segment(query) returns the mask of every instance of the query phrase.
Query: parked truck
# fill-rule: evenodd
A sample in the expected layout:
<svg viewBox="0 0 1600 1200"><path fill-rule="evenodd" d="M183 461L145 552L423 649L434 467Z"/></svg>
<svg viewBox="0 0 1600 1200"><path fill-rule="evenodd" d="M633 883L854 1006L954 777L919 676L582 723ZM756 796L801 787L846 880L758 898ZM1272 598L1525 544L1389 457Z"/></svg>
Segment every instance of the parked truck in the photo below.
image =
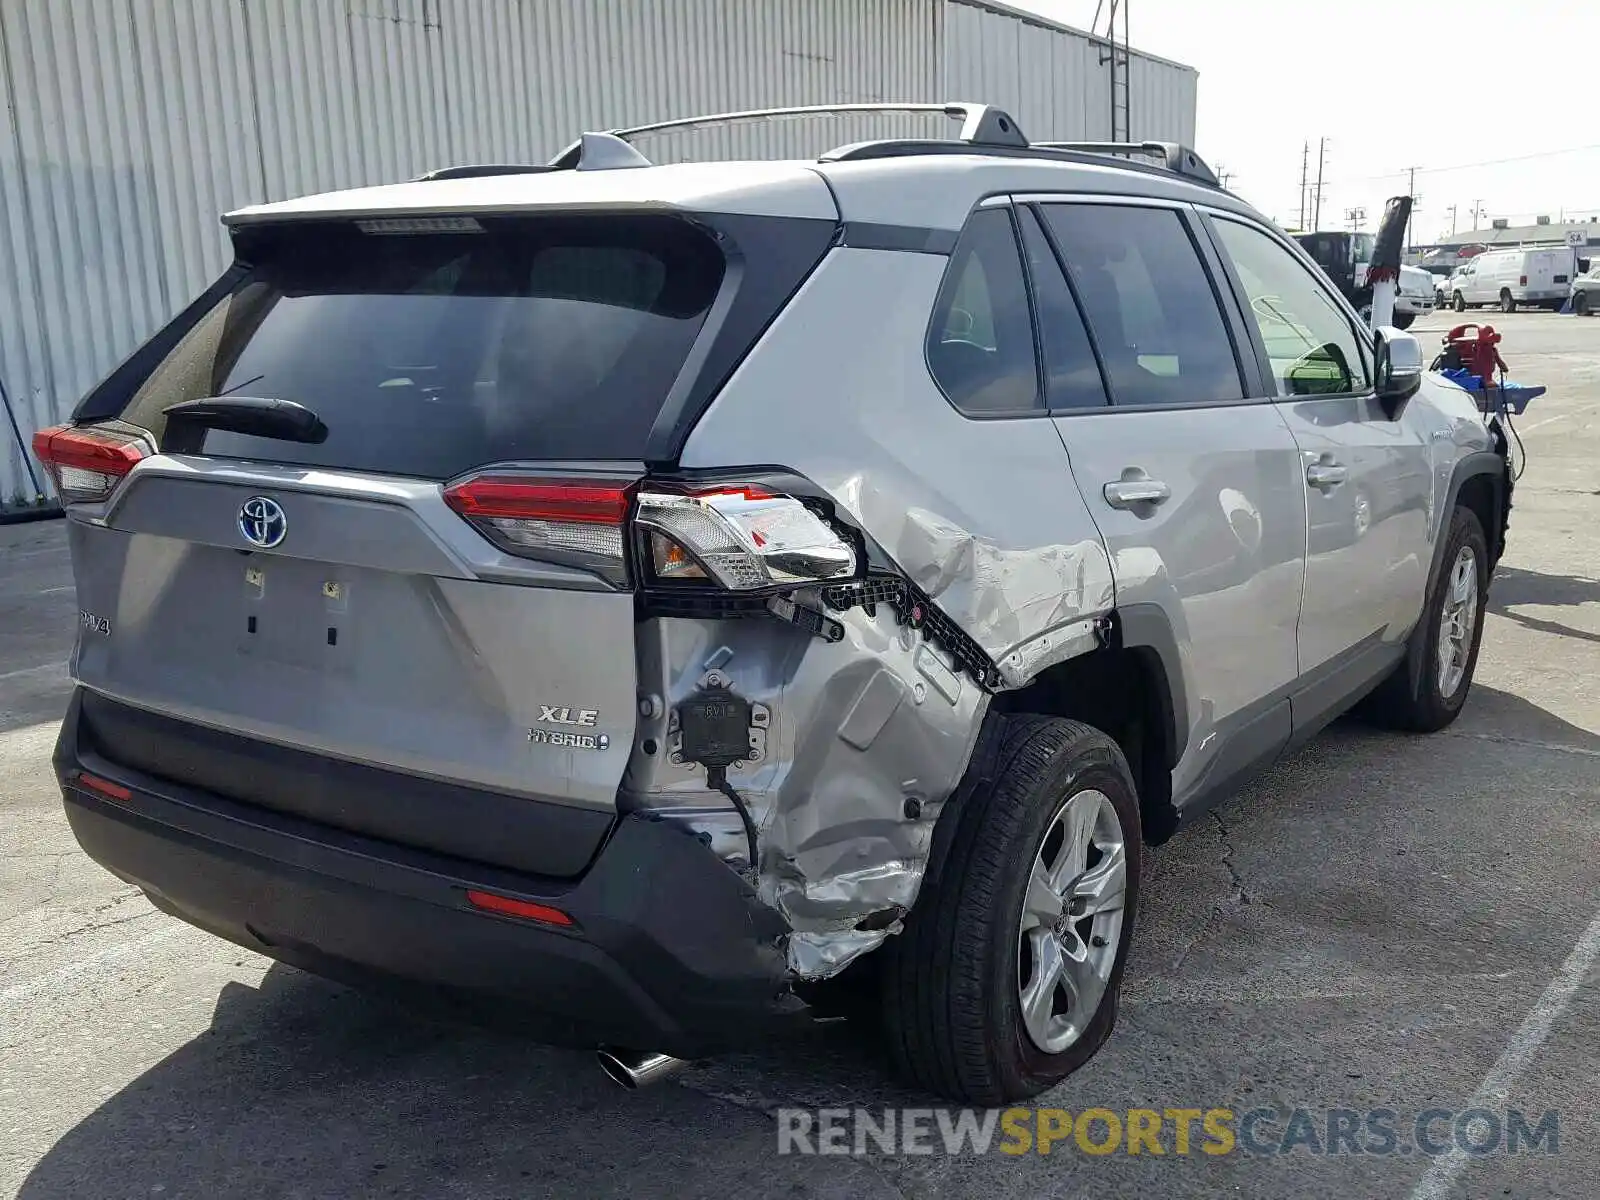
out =
<svg viewBox="0 0 1600 1200"><path fill-rule="evenodd" d="M1374 234L1344 231L1298 232L1292 235L1323 270L1370 325L1372 292L1367 277L1375 241ZM1393 322L1400 329L1408 328L1417 317L1433 310L1436 297L1435 283L1427 271L1403 265L1398 283Z"/></svg>

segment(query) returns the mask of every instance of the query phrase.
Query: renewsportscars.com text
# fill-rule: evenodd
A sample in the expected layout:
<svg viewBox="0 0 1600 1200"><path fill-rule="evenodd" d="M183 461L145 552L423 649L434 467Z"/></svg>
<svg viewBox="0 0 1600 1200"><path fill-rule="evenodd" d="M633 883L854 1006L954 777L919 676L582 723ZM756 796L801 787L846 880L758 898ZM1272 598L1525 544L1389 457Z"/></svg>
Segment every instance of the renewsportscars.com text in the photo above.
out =
<svg viewBox="0 0 1600 1200"><path fill-rule="evenodd" d="M777 1124L779 1154L854 1155L947 1155L1072 1153L1090 1155L1410 1155L1439 1156L1457 1149L1474 1156L1560 1152L1560 1113L1551 1109L1535 1115L1516 1109L1427 1109L1408 1114L1392 1108L1209 1108L1189 1107L1069 1110L1019 1107L1005 1110L909 1108L889 1109L778 1109Z"/></svg>

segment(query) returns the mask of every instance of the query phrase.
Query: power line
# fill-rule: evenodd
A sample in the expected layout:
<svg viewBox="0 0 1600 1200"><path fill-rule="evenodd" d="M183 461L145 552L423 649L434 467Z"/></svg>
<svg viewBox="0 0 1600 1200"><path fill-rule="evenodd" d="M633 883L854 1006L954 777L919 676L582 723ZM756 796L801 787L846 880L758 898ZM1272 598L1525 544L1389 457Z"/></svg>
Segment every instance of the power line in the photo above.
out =
<svg viewBox="0 0 1600 1200"><path fill-rule="evenodd" d="M1401 178L1411 173L1438 173L1525 161L1596 150L1600 150L1600 143L1596 143L1526 154L1445 166L1405 168L1390 172L1357 177L1350 177L1337 181L1330 181L1330 186Z"/></svg>

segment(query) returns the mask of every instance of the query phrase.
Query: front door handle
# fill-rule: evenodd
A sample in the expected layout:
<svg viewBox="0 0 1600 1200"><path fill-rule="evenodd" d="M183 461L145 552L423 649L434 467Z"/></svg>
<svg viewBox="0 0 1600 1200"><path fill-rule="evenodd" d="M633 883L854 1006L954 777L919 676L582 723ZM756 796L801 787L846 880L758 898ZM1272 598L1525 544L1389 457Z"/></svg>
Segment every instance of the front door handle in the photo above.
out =
<svg viewBox="0 0 1600 1200"><path fill-rule="evenodd" d="M1307 466L1306 479L1309 486L1323 491L1327 491L1345 482L1348 477L1348 469L1326 456Z"/></svg>
<svg viewBox="0 0 1600 1200"><path fill-rule="evenodd" d="M1135 477L1126 471L1122 480L1104 485L1103 494L1108 504L1115 508L1127 510L1143 504L1159 505L1171 497L1171 488L1162 481L1152 479L1141 473Z"/></svg>

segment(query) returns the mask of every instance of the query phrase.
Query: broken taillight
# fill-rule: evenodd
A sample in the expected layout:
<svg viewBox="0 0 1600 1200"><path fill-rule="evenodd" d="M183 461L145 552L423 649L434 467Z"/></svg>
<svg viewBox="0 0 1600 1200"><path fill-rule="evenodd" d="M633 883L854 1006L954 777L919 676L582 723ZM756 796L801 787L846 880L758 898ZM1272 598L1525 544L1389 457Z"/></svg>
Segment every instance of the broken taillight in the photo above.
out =
<svg viewBox="0 0 1600 1200"><path fill-rule="evenodd" d="M107 499L138 462L146 456L146 446L140 437L104 429L66 426L58 426L37 431L32 441L34 454L50 473L63 503L95 503Z"/></svg>
<svg viewBox="0 0 1600 1200"><path fill-rule="evenodd" d="M650 583L695 585L746 593L841 580L857 573L857 548L803 501L758 485L722 485L694 488L620 480L555 479L484 473L445 487L445 502L503 550L518 555L566 563L598 571L617 582L627 582L626 561L630 514L638 539L640 574Z"/></svg>
<svg viewBox="0 0 1600 1200"><path fill-rule="evenodd" d="M696 582L744 592L833 581L855 575L858 561L855 547L801 500L754 486L720 486L710 489L680 492L647 488L638 494L635 520L643 533L651 578L664 583Z"/></svg>

